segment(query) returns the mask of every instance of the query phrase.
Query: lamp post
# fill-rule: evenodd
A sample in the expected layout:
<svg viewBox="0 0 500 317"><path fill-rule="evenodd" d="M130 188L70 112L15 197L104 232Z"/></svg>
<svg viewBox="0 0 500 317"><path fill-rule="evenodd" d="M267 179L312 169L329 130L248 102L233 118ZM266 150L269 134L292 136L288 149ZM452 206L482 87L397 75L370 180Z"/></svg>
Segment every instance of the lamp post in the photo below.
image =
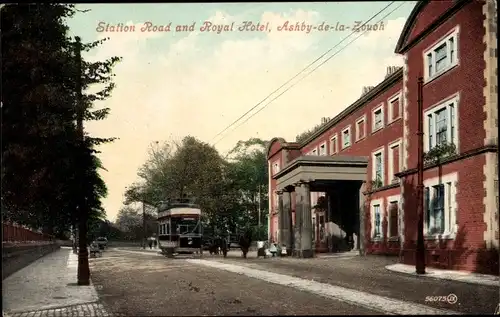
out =
<svg viewBox="0 0 500 317"><path fill-rule="evenodd" d="M417 106L418 110L418 129L417 133L418 139L417 160L418 177L417 190L417 212L418 216L417 229L416 262L416 274L425 274L425 249L423 228L424 216L423 195L424 191L423 178L423 158L424 154L423 147L423 137L424 133L423 128L423 79L420 75L418 79L418 83L417 87L418 93Z"/></svg>
<svg viewBox="0 0 500 317"><path fill-rule="evenodd" d="M146 249L147 240L147 236L146 219L146 214L145 210L146 210L145 206L145 202L143 200L142 205L142 209L143 227L143 249Z"/></svg>

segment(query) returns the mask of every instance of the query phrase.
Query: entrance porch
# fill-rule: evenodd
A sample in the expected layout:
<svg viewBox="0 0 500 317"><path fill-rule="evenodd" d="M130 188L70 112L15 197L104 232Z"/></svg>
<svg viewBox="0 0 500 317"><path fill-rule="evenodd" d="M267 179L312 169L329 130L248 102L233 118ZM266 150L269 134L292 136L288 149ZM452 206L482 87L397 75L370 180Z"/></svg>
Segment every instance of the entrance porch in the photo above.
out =
<svg viewBox="0 0 500 317"><path fill-rule="evenodd" d="M287 254L300 257L313 257L316 252L329 252L348 251L352 249L359 249L360 254L364 254L364 213L360 211L360 206L364 206L364 197L362 193L367 172L368 158L364 157L334 156L301 156L291 162L282 170L274 176L277 182L276 187L279 199L278 225L279 229L278 240L279 244L286 247ZM311 206L311 192L325 192L325 198L315 206ZM312 210L316 206L314 217Z"/></svg>

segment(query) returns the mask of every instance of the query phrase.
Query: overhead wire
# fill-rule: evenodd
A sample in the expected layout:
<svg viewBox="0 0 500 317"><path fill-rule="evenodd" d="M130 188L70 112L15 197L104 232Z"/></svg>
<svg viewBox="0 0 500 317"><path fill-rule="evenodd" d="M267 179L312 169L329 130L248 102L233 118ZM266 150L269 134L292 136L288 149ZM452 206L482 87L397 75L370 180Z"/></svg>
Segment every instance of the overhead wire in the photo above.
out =
<svg viewBox="0 0 500 317"><path fill-rule="evenodd" d="M368 30L365 30L339 50L330 56L293 84L287 88L282 92L268 102L262 107L254 113L248 117L242 122L229 132L231 132L235 130L241 126L253 117L263 110L270 104L296 85L330 60L337 55L363 35ZM392 10L378 21L375 23L378 23L382 21L406 3L404 2ZM223 136L211 145L216 145L222 140L230 134L228 133ZM291 81L295 78L301 74L312 65L308 65L305 69L288 81L287 83ZM351 34L336 45L337 46L352 35L360 32L352 32ZM227 127L224 131L226 131L232 126L237 123L240 119L235 121ZM245 113L245 115L259 106L262 102L261 102ZM373 16L375 17L386 9L385 8L375 15ZM272 94L269 94L263 101L267 100ZM361 27L371 20L370 19L361 26ZM392 1L390 5L394 3L396 1ZM327 54L323 54L323 56Z"/></svg>
<svg viewBox="0 0 500 317"><path fill-rule="evenodd" d="M296 78L321 59L341 44L353 34L356 32L354 30L352 33L332 47L309 64L295 75L280 86L270 93L263 99L243 114L212 138L211 141L212 141L229 129L232 126L242 119L253 110L264 102L271 96ZM387 5L360 26L361 27L365 25L385 10L397 1L393 1Z"/></svg>

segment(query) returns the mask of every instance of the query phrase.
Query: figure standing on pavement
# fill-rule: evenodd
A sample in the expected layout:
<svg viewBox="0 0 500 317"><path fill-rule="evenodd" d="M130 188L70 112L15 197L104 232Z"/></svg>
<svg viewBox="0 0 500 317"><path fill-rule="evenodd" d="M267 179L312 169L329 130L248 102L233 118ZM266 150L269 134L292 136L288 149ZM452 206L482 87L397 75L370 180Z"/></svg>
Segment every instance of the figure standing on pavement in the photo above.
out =
<svg viewBox="0 0 500 317"><path fill-rule="evenodd" d="M152 249L153 243L152 239L150 238L149 237L148 242L149 248Z"/></svg>

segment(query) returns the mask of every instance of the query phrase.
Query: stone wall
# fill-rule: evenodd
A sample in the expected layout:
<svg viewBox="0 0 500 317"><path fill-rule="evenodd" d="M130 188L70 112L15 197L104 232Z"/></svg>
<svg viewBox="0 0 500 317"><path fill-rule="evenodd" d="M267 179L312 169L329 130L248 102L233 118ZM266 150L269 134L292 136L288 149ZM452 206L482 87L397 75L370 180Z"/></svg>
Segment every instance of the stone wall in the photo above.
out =
<svg viewBox="0 0 500 317"><path fill-rule="evenodd" d="M22 244L4 243L2 247L2 280L19 270L27 266L38 259L59 249L60 245L55 242L47 242L45 243L42 242L38 243L28 243Z"/></svg>

